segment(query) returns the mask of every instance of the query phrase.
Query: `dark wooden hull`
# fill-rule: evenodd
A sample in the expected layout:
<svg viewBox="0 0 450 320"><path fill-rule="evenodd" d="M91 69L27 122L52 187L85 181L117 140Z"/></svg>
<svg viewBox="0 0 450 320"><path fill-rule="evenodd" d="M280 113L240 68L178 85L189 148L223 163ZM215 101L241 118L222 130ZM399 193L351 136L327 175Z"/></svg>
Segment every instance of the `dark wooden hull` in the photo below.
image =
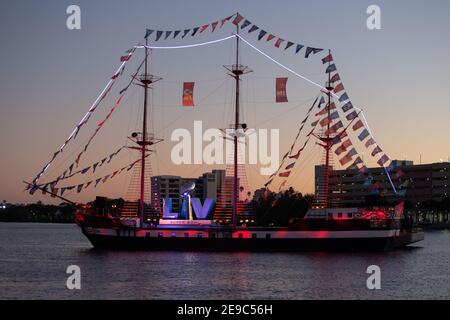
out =
<svg viewBox="0 0 450 320"><path fill-rule="evenodd" d="M267 252L291 252L314 251L385 251L399 248L423 239L423 234L418 233L403 233L396 237L376 238L299 238L295 239L291 238L286 239L216 238L168 238L125 236L127 237L92 234L85 234L95 248L102 249L128 250L181 251L197 251L224 252L228 251Z"/></svg>

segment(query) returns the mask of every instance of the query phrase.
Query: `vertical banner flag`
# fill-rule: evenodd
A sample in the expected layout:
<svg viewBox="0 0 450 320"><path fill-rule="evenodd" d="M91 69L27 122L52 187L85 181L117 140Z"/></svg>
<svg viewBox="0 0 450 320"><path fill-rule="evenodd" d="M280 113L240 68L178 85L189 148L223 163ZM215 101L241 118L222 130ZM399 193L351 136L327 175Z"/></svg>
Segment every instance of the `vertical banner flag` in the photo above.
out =
<svg viewBox="0 0 450 320"><path fill-rule="evenodd" d="M286 88L287 80L289 79L286 77L282 77L284 78L276 78L276 103L281 103L288 102Z"/></svg>
<svg viewBox="0 0 450 320"><path fill-rule="evenodd" d="M183 106L186 107L193 107L194 105L193 98L194 82L184 82L183 87L183 100L182 98Z"/></svg>

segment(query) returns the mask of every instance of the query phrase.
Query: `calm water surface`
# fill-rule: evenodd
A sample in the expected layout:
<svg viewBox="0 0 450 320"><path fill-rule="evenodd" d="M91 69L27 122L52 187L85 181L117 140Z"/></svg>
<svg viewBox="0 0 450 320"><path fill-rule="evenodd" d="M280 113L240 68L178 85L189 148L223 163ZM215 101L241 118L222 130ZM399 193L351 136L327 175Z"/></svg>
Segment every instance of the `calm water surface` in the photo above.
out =
<svg viewBox="0 0 450 320"><path fill-rule="evenodd" d="M52 224L0 223L0 299L450 299L450 231L427 232L426 240L417 244L411 249L385 253L209 253L183 252L119 252L94 250L75 225ZM373 264L380 266L382 273L382 290L368 290L366 286L366 267ZM81 268L81 290L67 290L66 285L66 267L74 264Z"/></svg>

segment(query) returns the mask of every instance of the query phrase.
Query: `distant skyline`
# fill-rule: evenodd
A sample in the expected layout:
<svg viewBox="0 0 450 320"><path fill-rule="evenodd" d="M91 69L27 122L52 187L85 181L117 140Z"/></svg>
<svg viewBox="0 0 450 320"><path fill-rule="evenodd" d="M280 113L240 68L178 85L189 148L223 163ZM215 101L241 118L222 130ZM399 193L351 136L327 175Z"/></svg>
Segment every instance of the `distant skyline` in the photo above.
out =
<svg viewBox="0 0 450 320"><path fill-rule="evenodd" d="M0 130L1 166L0 201L16 202L55 201L37 193L33 197L24 191L22 180L31 180L65 140L117 68L125 51L142 40L146 29L174 30L200 26L239 12L254 23L280 37L316 47L331 48L344 85L354 104L363 109L376 140L391 159L407 159L424 163L447 161L450 156L449 106L445 98L450 67L446 62L450 46L448 40L450 3L446 1L362 1L358 0L332 1L157 1L26 1L18 0L4 5L0 14L0 34L3 41L0 64ZM163 139L152 159L153 175L168 174L195 177L218 167L201 165L176 166L170 162L170 151L174 144L170 139L172 131L178 128L192 129L194 120L203 120L205 128L227 128L233 121L233 83L222 66L234 63L234 40L205 47L168 51L152 50L150 72L163 77L151 94L150 130ZM254 71L242 80L242 118L251 128L280 129L280 159L288 149L307 110L318 93L317 88L282 69L243 44L240 59ZM127 143L127 135L140 129L142 89L134 85L127 93L123 102L88 151L79 168L91 164ZM70 144L42 181L47 181L59 174L72 162L98 123L109 111L123 86L128 82L143 56L140 50L127 67L124 77L98 109L91 121ZM243 36L254 45L292 69L323 85L326 79L323 66L318 58L307 59L286 50L274 48L273 43L258 41L256 36L243 31ZM313 192L313 166L320 163L322 156L319 147L311 147L287 182L301 192ZM67 193L68 198L77 201L90 201L98 194L117 197L125 195L128 180L124 175L98 189L90 188L84 193ZM230 23L222 29L181 40L159 41L158 45L190 44L229 36L234 30ZM366 26L366 7L375 3L381 7L382 30L369 31ZM66 25L66 9L71 3L81 7L81 30L67 30ZM185 80L195 82L194 108L182 108L181 103L182 84ZM288 77L287 92L289 103L275 104L275 77ZM251 189L259 188L268 178L259 176L259 166L253 166L247 172ZM128 151L100 173L107 173L134 160L136 155ZM87 181L90 177L82 177L66 184L75 184ZM365 155L368 166L376 165L370 156Z"/></svg>

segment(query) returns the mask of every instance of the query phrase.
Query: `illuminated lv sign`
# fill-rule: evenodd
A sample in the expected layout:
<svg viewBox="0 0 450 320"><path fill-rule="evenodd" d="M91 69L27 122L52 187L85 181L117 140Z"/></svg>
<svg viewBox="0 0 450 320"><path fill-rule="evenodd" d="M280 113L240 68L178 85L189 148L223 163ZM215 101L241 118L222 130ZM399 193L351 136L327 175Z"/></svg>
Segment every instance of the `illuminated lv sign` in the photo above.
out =
<svg viewBox="0 0 450 320"><path fill-rule="evenodd" d="M191 198L190 204L191 204L195 214L195 218L199 220L207 220L211 218L215 204L215 199L210 198L206 198L202 206L200 198ZM172 212L172 198L164 198L163 207L163 219L186 219L186 216L180 217L180 213L176 213Z"/></svg>

